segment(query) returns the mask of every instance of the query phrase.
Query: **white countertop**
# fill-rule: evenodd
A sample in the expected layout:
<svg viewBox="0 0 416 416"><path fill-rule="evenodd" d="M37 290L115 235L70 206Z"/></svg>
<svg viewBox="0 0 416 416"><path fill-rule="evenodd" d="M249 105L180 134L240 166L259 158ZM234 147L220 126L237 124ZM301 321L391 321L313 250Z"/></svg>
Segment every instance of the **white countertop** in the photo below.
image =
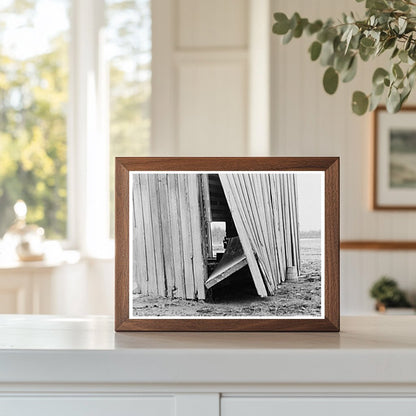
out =
<svg viewBox="0 0 416 416"><path fill-rule="evenodd" d="M416 316L392 316L344 317L341 321L341 333L114 333L112 319L105 317L66 318L55 316L36 316L2 315L0 319L0 383L147 383L165 384L226 383L378 383L416 383Z"/></svg>

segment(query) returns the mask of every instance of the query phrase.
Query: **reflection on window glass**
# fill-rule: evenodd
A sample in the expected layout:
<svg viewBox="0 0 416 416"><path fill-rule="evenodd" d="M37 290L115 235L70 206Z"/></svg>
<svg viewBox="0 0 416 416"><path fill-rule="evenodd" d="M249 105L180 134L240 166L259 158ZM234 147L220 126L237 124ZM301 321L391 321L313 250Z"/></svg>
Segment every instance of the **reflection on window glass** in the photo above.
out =
<svg viewBox="0 0 416 416"><path fill-rule="evenodd" d="M23 199L28 207L27 221L44 227L48 238L65 238L67 219L66 164L66 112L68 89L69 0L1 0L0 5L0 239L14 220L13 206L18 199Z"/></svg>
<svg viewBox="0 0 416 416"><path fill-rule="evenodd" d="M110 224L111 236L114 236L114 156L144 156L149 153L150 123L151 67L151 0L106 0L107 34L107 52L110 76L110 202L111 220Z"/></svg>

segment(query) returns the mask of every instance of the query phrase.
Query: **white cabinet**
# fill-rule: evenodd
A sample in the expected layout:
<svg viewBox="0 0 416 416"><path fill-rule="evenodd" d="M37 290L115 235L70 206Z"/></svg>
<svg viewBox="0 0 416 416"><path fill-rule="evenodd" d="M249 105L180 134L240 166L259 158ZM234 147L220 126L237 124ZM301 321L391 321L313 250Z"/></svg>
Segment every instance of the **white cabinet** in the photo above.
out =
<svg viewBox="0 0 416 416"><path fill-rule="evenodd" d="M114 320L104 317L61 318L57 316L10 316L0 316L0 415L17 416L28 414L32 416L114 416L118 415L147 416L352 416L416 416L416 316L395 316L347 317L341 319L341 333L114 333Z"/></svg>
<svg viewBox="0 0 416 416"><path fill-rule="evenodd" d="M148 416L175 416L175 404L173 396L169 397L101 397L92 395L88 397L69 396L65 397L48 396L40 397L26 397L6 398L0 399L0 413L9 416L21 416L27 414L34 416L52 416L56 415L63 416L117 416L121 415Z"/></svg>
<svg viewBox="0 0 416 416"><path fill-rule="evenodd" d="M93 314L102 315L109 315L114 309L113 275L114 265L114 259L79 259L79 253L71 251L66 251L61 259L55 261L23 262L6 262L0 257L0 314L52 314L77 316Z"/></svg>
<svg viewBox="0 0 416 416"><path fill-rule="evenodd" d="M414 416L416 413L416 398L328 398L301 398L251 397L242 397L236 398L224 397L221 401L221 416L251 416L255 415L268 416L290 415L294 416L298 415L302 416L306 415L311 416L348 416L355 415L378 416L390 416L395 414L402 416Z"/></svg>

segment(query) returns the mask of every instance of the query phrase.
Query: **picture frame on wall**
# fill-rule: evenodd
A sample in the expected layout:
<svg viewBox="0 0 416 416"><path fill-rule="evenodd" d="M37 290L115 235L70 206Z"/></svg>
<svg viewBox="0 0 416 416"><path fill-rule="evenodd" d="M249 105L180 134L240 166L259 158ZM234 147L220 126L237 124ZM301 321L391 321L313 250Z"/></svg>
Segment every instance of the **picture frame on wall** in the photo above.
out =
<svg viewBox="0 0 416 416"><path fill-rule="evenodd" d="M115 331L339 331L339 157L208 158L160 158L116 157L115 272Z"/></svg>
<svg viewBox="0 0 416 416"><path fill-rule="evenodd" d="M416 210L416 107L404 107L399 113L393 114L388 113L385 107L379 107L374 111L373 120L373 210Z"/></svg>

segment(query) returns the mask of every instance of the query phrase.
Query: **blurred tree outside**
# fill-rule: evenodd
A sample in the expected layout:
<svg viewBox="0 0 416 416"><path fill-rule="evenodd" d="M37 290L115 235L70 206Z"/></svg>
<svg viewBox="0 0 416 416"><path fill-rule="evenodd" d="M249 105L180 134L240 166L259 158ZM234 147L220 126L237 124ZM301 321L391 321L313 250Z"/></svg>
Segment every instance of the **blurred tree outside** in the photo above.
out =
<svg viewBox="0 0 416 416"><path fill-rule="evenodd" d="M37 224L45 228L47 238L65 239L67 232L67 145L66 121L68 102L69 46L69 17L71 0L2 0L0 7L0 238L14 220L13 206L17 199L23 199L28 205L28 222ZM111 217L110 236L114 234L114 156L145 156L149 153L150 130L151 61L151 0L106 0L107 50L109 78L110 122L110 179L109 200Z"/></svg>
<svg viewBox="0 0 416 416"><path fill-rule="evenodd" d="M46 8L51 1L39 0L3 0L0 7L0 238L14 220L13 206L17 199L23 199L28 205L27 221L44 227L48 238L66 238L67 201L66 180L66 108L68 97L68 30L64 23L68 13L67 1L54 2L63 9L59 19L63 26L56 31L56 26L51 26L49 31L40 34L39 30L44 30Z"/></svg>
<svg viewBox="0 0 416 416"><path fill-rule="evenodd" d="M114 174L115 170L114 161L115 156L145 156L149 154L151 118L150 110L151 88L151 50L152 46L151 17L151 0L107 0L107 46L110 76L110 217L110 237L114 236Z"/></svg>

